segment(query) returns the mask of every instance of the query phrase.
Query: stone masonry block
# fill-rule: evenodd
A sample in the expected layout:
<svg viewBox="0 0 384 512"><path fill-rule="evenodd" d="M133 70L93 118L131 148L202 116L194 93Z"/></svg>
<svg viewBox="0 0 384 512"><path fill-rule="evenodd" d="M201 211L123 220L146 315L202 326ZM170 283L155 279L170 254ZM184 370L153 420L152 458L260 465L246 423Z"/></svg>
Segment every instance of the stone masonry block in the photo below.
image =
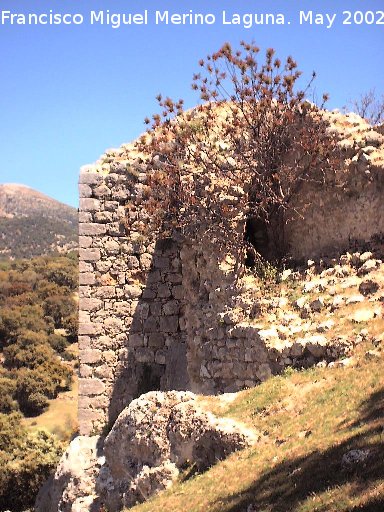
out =
<svg viewBox="0 0 384 512"><path fill-rule="evenodd" d="M82 285L91 285L95 284L96 278L95 279L95 274L90 272L85 272L87 273L80 273L79 276L79 284Z"/></svg>
<svg viewBox="0 0 384 512"><path fill-rule="evenodd" d="M130 336L129 334L128 342L130 347L143 347L145 344L144 335L142 334L131 334Z"/></svg>
<svg viewBox="0 0 384 512"><path fill-rule="evenodd" d="M79 184L79 188L78 186L79 192L79 197L82 198L90 198L92 195L92 190L90 186L86 184Z"/></svg>
<svg viewBox="0 0 384 512"><path fill-rule="evenodd" d="M91 345L91 340L89 336L83 335L82 336L78 336L78 341L79 349L80 351L86 349L88 349Z"/></svg>
<svg viewBox="0 0 384 512"><path fill-rule="evenodd" d="M105 385L100 379L94 378L89 378L85 379L81 378L79 380L79 395L83 395L89 396L100 395L104 393L105 389Z"/></svg>
<svg viewBox="0 0 384 512"><path fill-rule="evenodd" d="M118 254L120 250L120 245L117 241L113 240L107 240L104 245L106 251L110 254Z"/></svg>
<svg viewBox="0 0 384 512"><path fill-rule="evenodd" d="M79 312L79 323L85 324L86 323L91 323L90 316L89 312L81 310Z"/></svg>
<svg viewBox="0 0 384 512"><path fill-rule="evenodd" d="M157 294L159 298L167 298L171 296L171 292L168 284L164 283L165 284L161 283L158 285L158 289Z"/></svg>
<svg viewBox="0 0 384 512"><path fill-rule="evenodd" d="M95 376L102 379L109 380L109 381L113 379L114 374L113 369L110 365L106 364L104 364L100 366L96 366L95 371Z"/></svg>
<svg viewBox="0 0 384 512"><path fill-rule="evenodd" d="M96 323L79 323L79 326L78 331L79 335L96 335L100 333L102 329L100 325Z"/></svg>
<svg viewBox="0 0 384 512"><path fill-rule="evenodd" d="M174 298L180 300L182 299L184 295L184 291L183 286L179 285L175 286L173 286L172 290L172 294Z"/></svg>
<svg viewBox="0 0 384 512"><path fill-rule="evenodd" d="M80 298L79 303L79 309L85 311L94 311L99 309L102 307L103 303L100 299L84 298Z"/></svg>
<svg viewBox="0 0 384 512"><path fill-rule="evenodd" d="M153 333L157 332L159 327L157 317L151 316L145 320L144 325L144 332L147 333Z"/></svg>
<svg viewBox="0 0 384 512"><path fill-rule="evenodd" d="M108 212L102 211L104 212L95 212L94 217L95 222L100 223L100 224L112 222L114 219L113 213L112 212Z"/></svg>
<svg viewBox="0 0 384 512"><path fill-rule="evenodd" d="M135 351L136 359L138 362L145 363L149 363L154 362L155 355L153 350L149 348L137 348Z"/></svg>
<svg viewBox="0 0 384 512"><path fill-rule="evenodd" d="M100 201L96 199L92 198L80 198L79 205L79 210L85 212L95 212L100 210Z"/></svg>
<svg viewBox="0 0 384 512"><path fill-rule="evenodd" d="M79 370L79 374L80 378L90 378L92 377L93 369L92 367L86 364L80 364Z"/></svg>
<svg viewBox="0 0 384 512"><path fill-rule="evenodd" d="M101 430L101 426L106 422L106 416L103 410L97 410L85 409L79 408L78 412L78 416L80 435L92 435L96 432Z"/></svg>
<svg viewBox="0 0 384 512"><path fill-rule="evenodd" d="M124 325L122 320L118 318L116 318L112 316L113 317L109 317L104 320L104 325L107 333L112 335L123 331L124 329Z"/></svg>
<svg viewBox="0 0 384 512"><path fill-rule="evenodd" d="M149 347L153 347L160 348L164 347L165 343L165 339L164 335L158 332L154 332L156 333L151 333L148 338L148 343Z"/></svg>
<svg viewBox="0 0 384 512"><path fill-rule="evenodd" d="M95 410L100 409L107 408L109 403L108 397L103 395L98 395L100 396L85 397L84 396L82 400L81 407L84 409L90 409Z"/></svg>
<svg viewBox="0 0 384 512"><path fill-rule="evenodd" d="M145 253L140 255L140 265L143 270L149 270L151 266L152 262L152 257L149 253Z"/></svg>
<svg viewBox="0 0 384 512"><path fill-rule="evenodd" d="M168 332L172 333L177 332L179 324L177 316L166 316L164 317L160 317L160 330L163 332Z"/></svg>
<svg viewBox="0 0 384 512"><path fill-rule="evenodd" d="M102 235L106 233L106 226L105 224L101 224L93 223L87 224L81 223L79 226L79 235L95 236Z"/></svg>
<svg viewBox="0 0 384 512"><path fill-rule="evenodd" d="M98 286L95 292L95 297L102 299L112 298L116 296L116 291L114 286Z"/></svg>
<svg viewBox="0 0 384 512"><path fill-rule="evenodd" d="M107 225L107 231L108 235L112 236L121 237L125 237L125 229L123 224L119 222L115 222Z"/></svg>
<svg viewBox="0 0 384 512"><path fill-rule="evenodd" d="M91 272L93 271L93 267L92 263L88 262L80 261L79 264L79 272Z"/></svg>
<svg viewBox="0 0 384 512"><path fill-rule="evenodd" d="M150 313L153 315L157 316L161 316L162 306L160 302L152 302L154 303L150 303Z"/></svg>
<svg viewBox="0 0 384 512"><path fill-rule="evenodd" d="M97 349L87 349L82 351L80 355L81 361L81 363L88 364L93 364L97 363L101 361L102 353L102 351Z"/></svg>
<svg viewBox="0 0 384 512"><path fill-rule="evenodd" d="M99 261L100 259L100 250L98 249L79 249L79 256L80 260L85 261Z"/></svg>
<svg viewBox="0 0 384 512"><path fill-rule="evenodd" d="M157 350L155 356L155 362L158 364L165 365L166 363L166 351L161 349L162 350Z"/></svg>
<svg viewBox="0 0 384 512"><path fill-rule="evenodd" d="M89 212L85 212L83 211L78 213L78 222L83 223L93 222L92 221L92 214Z"/></svg>
<svg viewBox="0 0 384 512"><path fill-rule="evenodd" d="M101 183L103 180L103 176L95 172L89 172L92 170L87 166L83 166L80 171L79 185L80 184L97 185Z"/></svg>
<svg viewBox="0 0 384 512"><path fill-rule="evenodd" d="M79 236L79 247L82 248L87 248L91 247L92 243L92 237L88 236ZM81 223L80 226L82 225Z"/></svg>
<svg viewBox="0 0 384 512"><path fill-rule="evenodd" d="M180 307L179 302L177 301L170 301L163 305L163 311L164 315L178 315Z"/></svg>
<svg viewBox="0 0 384 512"><path fill-rule="evenodd" d="M140 297L142 293L142 288L139 286L131 285L127 285L125 286L124 287L124 291L126 295L127 298L136 298Z"/></svg>
<svg viewBox="0 0 384 512"><path fill-rule="evenodd" d="M93 193L95 197L100 198L106 198L111 196L111 191L103 182L102 184L95 188L94 187Z"/></svg>

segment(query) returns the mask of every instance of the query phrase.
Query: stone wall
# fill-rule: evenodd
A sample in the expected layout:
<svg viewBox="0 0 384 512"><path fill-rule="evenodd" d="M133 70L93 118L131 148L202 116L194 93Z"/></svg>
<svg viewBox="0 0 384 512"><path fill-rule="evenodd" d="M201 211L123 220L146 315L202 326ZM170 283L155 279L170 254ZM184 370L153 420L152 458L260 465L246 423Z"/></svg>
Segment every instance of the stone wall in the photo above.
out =
<svg viewBox="0 0 384 512"><path fill-rule="evenodd" d="M182 290L178 242L174 240L153 240L140 234L140 225L147 220L144 212L139 208L142 185L128 174L124 166L116 166L112 172L104 176L95 167L89 166L82 169L79 188L80 192L79 237L80 252L79 303L80 315L79 324L80 370L79 393L79 421L81 433L86 434L99 430L106 423L112 424L121 410L134 398L150 390L185 389L189 387L186 366L185 336L180 325ZM128 201L131 207L128 213L125 206Z"/></svg>
<svg viewBox="0 0 384 512"><path fill-rule="evenodd" d="M322 339L314 339L303 345L290 343L271 330L261 330L250 324L245 314L244 291L236 282L230 254L219 254L214 239L184 240L180 237L162 239L147 230L149 217L145 210L147 167L131 144L107 151L96 164L82 168L80 176L80 238L80 315L79 338L80 353L79 422L81 434L89 435L112 423L127 404L141 394L151 390L190 390L200 393L216 393L237 390L257 384L291 364L313 364L324 357L326 348ZM360 124L357 128L343 120L345 162L328 188L307 185L297 203L298 210L305 211L305 217L296 217L287 227L288 243L294 256L307 258L331 249L346 246L353 239L367 239L376 233L384 232L383 169L383 137ZM151 165L156 165L156 156Z"/></svg>
<svg viewBox="0 0 384 512"><path fill-rule="evenodd" d="M97 432L106 424L112 424L118 415L131 400L150 390L191 390L201 393L213 393L236 390L256 384L278 370L275 355L268 354L256 328L237 324L239 316L232 318L230 312L241 291L234 284L233 264L218 254L215 240L202 240L193 244L181 239L158 239L154 236L142 234L143 225L149 220L142 206L142 183L128 173L125 166L117 164L108 175L101 173L97 166L83 167L80 177L80 315L79 338L80 353L79 418L81 434Z"/></svg>
<svg viewBox="0 0 384 512"><path fill-rule="evenodd" d="M355 240L367 241L376 234L384 232L384 136L374 130L363 120L355 114L344 116L336 112L328 114L331 124L341 140L339 144L341 150L342 160L339 170L324 184L306 184L294 205L299 212L287 226L287 239L291 255L295 258L316 257L348 248Z"/></svg>

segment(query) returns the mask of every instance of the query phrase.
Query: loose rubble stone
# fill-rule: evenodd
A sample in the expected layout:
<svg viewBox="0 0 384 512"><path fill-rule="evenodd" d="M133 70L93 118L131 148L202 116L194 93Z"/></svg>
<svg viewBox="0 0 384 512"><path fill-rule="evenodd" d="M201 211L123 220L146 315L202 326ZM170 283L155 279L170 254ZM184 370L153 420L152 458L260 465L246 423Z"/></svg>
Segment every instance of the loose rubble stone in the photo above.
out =
<svg viewBox="0 0 384 512"><path fill-rule="evenodd" d="M362 307L356 311L349 317L353 322L357 323L366 322L373 319L376 315L374 309L366 307Z"/></svg>
<svg viewBox="0 0 384 512"><path fill-rule="evenodd" d="M98 436L89 437L83 436L79 436L74 439L62 457L55 472L40 490L36 500L35 509L36 512L67 512L100 510L100 506L95 487L97 475L101 467L104 463L104 457L98 455L98 444L101 442Z"/></svg>
<svg viewBox="0 0 384 512"><path fill-rule="evenodd" d="M363 295L365 296L373 294L377 292L379 288L379 286L375 281L371 280L367 280L362 282L359 286L359 292Z"/></svg>
<svg viewBox="0 0 384 512"><path fill-rule="evenodd" d="M346 305L353 304L364 302L364 296L362 295L352 295L346 299Z"/></svg>
<svg viewBox="0 0 384 512"><path fill-rule="evenodd" d="M381 358L381 353L377 350L370 350L365 353L365 357L368 359L376 360Z"/></svg>
<svg viewBox="0 0 384 512"><path fill-rule="evenodd" d="M322 298L318 298L310 302L309 306L312 312L319 312L323 309L324 305L324 302Z"/></svg>
<svg viewBox="0 0 384 512"><path fill-rule="evenodd" d="M365 261L365 262L358 270L357 275L359 276L363 276L371 272L376 269L379 264L378 264L377 260L369 259Z"/></svg>
<svg viewBox="0 0 384 512"><path fill-rule="evenodd" d="M356 450L351 450L343 455L341 462L342 469L349 470L360 465L365 462L368 458L370 454L370 449L363 450L359 449L354 449Z"/></svg>

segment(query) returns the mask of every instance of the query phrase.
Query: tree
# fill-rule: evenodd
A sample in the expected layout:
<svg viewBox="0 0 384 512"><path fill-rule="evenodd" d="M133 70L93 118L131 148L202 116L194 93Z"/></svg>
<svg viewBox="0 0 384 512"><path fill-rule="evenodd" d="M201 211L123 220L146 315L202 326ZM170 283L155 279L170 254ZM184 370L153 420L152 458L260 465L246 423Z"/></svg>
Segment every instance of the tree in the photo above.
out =
<svg viewBox="0 0 384 512"><path fill-rule="evenodd" d="M351 105L352 109L358 114L365 119L373 126L381 124L384 122L384 94L382 94L380 98L377 95L375 89L372 89L367 92L360 95L359 99L353 101Z"/></svg>
<svg viewBox="0 0 384 512"><path fill-rule="evenodd" d="M45 317L49 317L53 318L55 328L63 328L63 319L72 315L76 312L77 308L76 304L72 296L66 296L63 294L59 295L51 295L44 300L43 305Z"/></svg>
<svg viewBox="0 0 384 512"><path fill-rule="evenodd" d="M10 372L6 372L4 369L0 373L0 413L7 414L18 409L18 405L15 399L16 389L16 383L15 379L12 379Z"/></svg>
<svg viewBox="0 0 384 512"><path fill-rule="evenodd" d="M63 445L53 435L41 430L30 434L23 425L21 415L17 413L5 414L0 413L0 510L11 510L17 512L32 508L39 489L55 467L63 451Z"/></svg>
<svg viewBox="0 0 384 512"><path fill-rule="evenodd" d="M332 174L336 160L336 144L318 107L305 100L305 95L315 75L304 90L295 90L300 74L295 61L289 56L284 64L276 57L273 49L268 49L263 64L258 63L259 47L242 42L241 50L235 51L227 43L217 52L200 61L202 72L194 75L192 87L200 94L201 104L193 110L185 111L183 100L176 101L159 95L157 99L162 112L144 120L149 126L147 133L139 140L138 149L145 154L153 170L149 179L147 209L166 234L176 228L191 235L204 228L205 232L221 233L220 242L233 249L241 259L244 255L244 228L251 219L257 219L267 226L274 255L279 258L285 254L285 225L289 211L295 208L293 200L307 181L324 183L328 175Z"/></svg>

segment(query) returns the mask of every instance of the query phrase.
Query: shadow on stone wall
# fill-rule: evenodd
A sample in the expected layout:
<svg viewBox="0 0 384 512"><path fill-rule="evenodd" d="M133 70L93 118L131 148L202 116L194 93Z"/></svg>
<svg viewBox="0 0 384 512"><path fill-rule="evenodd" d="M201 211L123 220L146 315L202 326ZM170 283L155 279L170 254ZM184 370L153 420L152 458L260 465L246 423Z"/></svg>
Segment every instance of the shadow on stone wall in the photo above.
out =
<svg viewBox="0 0 384 512"><path fill-rule="evenodd" d="M144 393L154 390L189 390L189 384L186 354L186 336L183 327L184 296L182 284L181 266L178 242L172 239L160 239L156 242L151 262L147 272L139 271L131 273L128 285L131 295L131 316L125 319L127 330L124 344L119 351L114 383L108 410L108 425L112 425L122 410L134 399Z"/></svg>

